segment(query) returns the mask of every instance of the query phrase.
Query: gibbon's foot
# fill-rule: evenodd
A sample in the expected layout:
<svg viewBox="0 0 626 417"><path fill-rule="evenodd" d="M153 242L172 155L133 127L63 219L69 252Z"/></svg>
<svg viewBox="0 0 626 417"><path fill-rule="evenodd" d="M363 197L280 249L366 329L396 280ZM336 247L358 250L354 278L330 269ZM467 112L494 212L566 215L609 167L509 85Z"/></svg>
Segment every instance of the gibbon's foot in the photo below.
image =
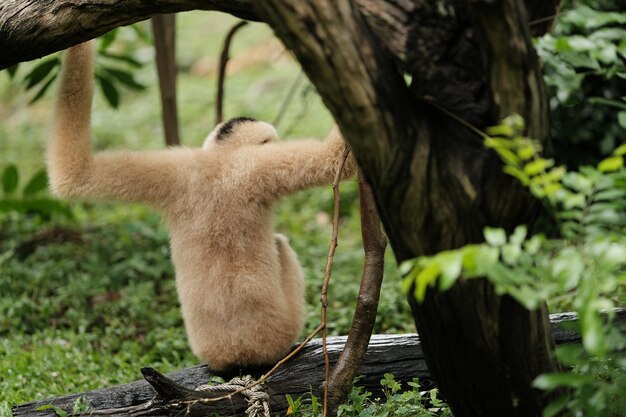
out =
<svg viewBox="0 0 626 417"><path fill-rule="evenodd" d="M228 381L236 377L241 377L246 375L250 375L255 379L259 379L263 375L269 371L276 364L267 364L263 365L255 364L250 365L234 365L223 371L215 372L215 375L219 376L226 381Z"/></svg>

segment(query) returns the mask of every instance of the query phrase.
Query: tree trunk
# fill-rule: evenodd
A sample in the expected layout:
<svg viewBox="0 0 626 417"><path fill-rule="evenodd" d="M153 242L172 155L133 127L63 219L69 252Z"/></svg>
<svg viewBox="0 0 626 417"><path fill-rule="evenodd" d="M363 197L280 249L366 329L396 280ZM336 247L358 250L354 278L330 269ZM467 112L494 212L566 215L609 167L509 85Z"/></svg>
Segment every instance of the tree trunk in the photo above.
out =
<svg viewBox="0 0 626 417"><path fill-rule="evenodd" d="M180 146L178 122L176 84L177 77L176 54L176 29L175 14L156 15L151 19L154 39L162 110L162 120L166 146Z"/></svg>
<svg viewBox="0 0 626 417"><path fill-rule="evenodd" d="M484 226L499 226L511 231L518 224L532 222L539 208L529 193L503 172L498 158L483 147L482 139L464 125L469 122L481 130L516 112L526 119L526 134L545 142L548 138L547 100L531 41L524 4L520 1L421 2L411 18L405 62L412 78L409 89L388 50L383 50L352 1L267 0L256 4L261 17L270 23L287 46L292 49L340 125L355 156L374 192L385 228L398 261L481 241ZM508 297L499 296L487 281L461 282L446 293L429 292L423 305L409 299L432 374L457 417L496 416L539 416L547 400L529 384L538 374L558 369L551 355L553 346L545 308L529 312ZM361 1L366 4L376 7L375 2Z"/></svg>

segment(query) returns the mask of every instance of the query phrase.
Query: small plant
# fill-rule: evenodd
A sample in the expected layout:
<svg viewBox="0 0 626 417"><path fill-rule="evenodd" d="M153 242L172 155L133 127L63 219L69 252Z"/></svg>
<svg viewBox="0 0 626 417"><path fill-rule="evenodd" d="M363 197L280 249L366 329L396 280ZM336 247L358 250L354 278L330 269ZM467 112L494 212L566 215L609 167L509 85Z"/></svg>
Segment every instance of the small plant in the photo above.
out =
<svg viewBox="0 0 626 417"><path fill-rule="evenodd" d="M375 397L372 392L366 391L363 387L358 385L359 378L356 378L347 403L340 406L337 415L341 417L432 417L436 416L445 417L452 417L452 413L443 401L439 399L437 390L420 391L418 381L414 380L407 383L408 389L403 390L402 384L396 381L392 374L386 373L380 382L384 396L383 398ZM311 393L306 396L299 397L295 400L287 394L287 400L289 407L287 414L292 417L316 417L321 416L322 412L319 400Z"/></svg>

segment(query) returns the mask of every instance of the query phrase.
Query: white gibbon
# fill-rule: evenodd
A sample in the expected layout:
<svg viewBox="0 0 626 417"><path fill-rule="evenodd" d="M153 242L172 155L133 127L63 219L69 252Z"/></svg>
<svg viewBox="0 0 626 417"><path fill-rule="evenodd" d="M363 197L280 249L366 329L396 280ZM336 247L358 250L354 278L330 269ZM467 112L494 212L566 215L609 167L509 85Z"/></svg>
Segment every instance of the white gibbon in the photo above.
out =
<svg viewBox="0 0 626 417"><path fill-rule="evenodd" d="M284 236L274 233L272 221L272 204L283 196L311 187L331 183L342 157L345 145L336 127L323 142L311 139L276 143L277 133L273 125L247 118L237 118L218 125L210 134L201 148L175 148L153 151L119 151L91 153L90 124L93 88L93 46L88 42L69 49L66 54L47 153L50 184L54 194L71 199L117 200L148 203L161 211L169 228L172 261L175 267L177 289L189 343L194 354L215 370L222 371L240 367L271 365L289 351L302 330L304 317L303 275L297 257ZM344 178L355 172L355 162L349 157L344 169Z"/></svg>

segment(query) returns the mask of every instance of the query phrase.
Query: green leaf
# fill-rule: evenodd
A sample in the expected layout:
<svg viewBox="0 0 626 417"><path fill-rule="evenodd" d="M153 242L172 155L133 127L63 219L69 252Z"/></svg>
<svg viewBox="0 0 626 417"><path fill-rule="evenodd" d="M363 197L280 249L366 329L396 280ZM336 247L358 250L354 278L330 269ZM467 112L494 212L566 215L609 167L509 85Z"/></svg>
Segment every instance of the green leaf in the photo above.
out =
<svg viewBox="0 0 626 417"><path fill-rule="evenodd" d="M39 90L35 96L29 101L29 105L30 104L34 103L43 97L46 92L56 79L56 75L54 76L49 78Z"/></svg>
<svg viewBox="0 0 626 417"><path fill-rule="evenodd" d="M594 381L594 377L591 375L586 375L570 373L546 373L538 376L532 383L533 387L544 390L551 390L562 386L575 388L579 388Z"/></svg>
<svg viewBox="0 0 626 417"><path fill-rule="evenodd" d="M460 276L462 271L462 255L460 251L446 251L440 253L435 257L439 266L441 271L441 275L439 283L439 287L440 291L446 291L455 283Z"/></svg>
<svg viewBox="0 0 626 417"><path fill-rule="evenodd" d="M2 181L3 190L5 194L9 194L13 193L16 189L19 181L19 174L17 168L14 164L10 164L10 165L6 167L3 174Z"/></svg>
<svg viewBox="0 0 626 417"><path fill-rule="evenodd" d="M510 126L517 132L521 132L524 130L525 124L524 119L518 114L515 113L508 116L503 119L503 124Z"/></svg>
<svg viewBox="0 0 626 417"><path fill-rule="evenodd" d="M518 179L523 185L527 186L530 182L530 178L528 174L527 174L522 170L514 166L508 165L507 165L503 168L503 172L504 172Z"/></svg>
<svg viewBox="0 0 626 417"><path fill-rule="evenodd" d="M415 281L415 276L412 274L403 278L401 284L401 290L403 294L408 294Z"/></svg>
<svg viewBox="0 0 626 417"><path fill-rule="evenodd" d="M600 65L595 58L591 56L589 52L567 51L562 51L559 55L560 58L574 67L579 68L589 69L596 70L600 69Z"/></svg>
<svg viewBox="0 0 626 417"><path fill-rule="evenodd" d="M485 132L490 136L501 137L510 137L514 136L515 132L514 127L504 124L500 124L500 125L488 127Z"/></svg>
<svg viewBox="0 0 626 417"><path fill-rule="evenodd" d="M518 225L515 229L513 233L509 238L510 242L513 244L517 245L521 245L524 241L526 239L527 233L527 229L525 225Z"/></svg>
<svg viewBox="0 0 626 417"><path fill-rule="evenodd" d="M620 111L617 116L618 120L618 124L624 129L626 129L626 111ZM626 147L625 150L618 154L617 152L616 155L624 155L625 152L626 154ZM626 145L621 145L620 148L625 146Z"/></svg>
<svg viewBox="0 0 626 417"><path fill-rule="evenodd" d="M116 108L119 106L119 94L117 89L113 83L109 79L99 75L97 77L102 91L107 101L111 107Z"/></svg>
<svg viewBox="0 0 626 417"><path fill-rule="evenodd" d="M522 161L515 153L508 149L504 148L495 148L495 149L502 161L506 163L508 167L509 166L515 167L521 165Z"/></svg>
<svg viewBox="0 0 626 417"><path fill-rule="evenodd" d="M618 148L614 150L613 154L617 156L622 156L626 155L626 143L621 145ZM624 116L626 119L626 112L624 112L625 116ZM626 126L624 126L625 127L626 129Z"/></svg>
<svg viewBox="0 0 626 417"><path fill-rule="evenodd" d="M530 142L523 145L519 148L517 152L519 157L523 160L525 161L530 159L537 155L538 155L539 151L535 145L534 146L534 142Z"/></svg>
<svg viewBox="0 0 626 417"><path fill-rule="evenodd" d="M69 417L67 412L60 408L61 407L53 406L53 409L55 413L59 417Z"/></svg>
<svg viewBox="0 0 626 417"><path fill-rule="evenodd" d="M580 362L580 360L584 357L585 353L583 348L579 344L571 343L567 343L557 346L555 349L555 355L559 362L567 366L573 366Z"/></svg>
<svg viewBox="0 0 626 417"><path fill-rule="evenodd" d="M99 52L106 50L112 43L115 39L117 35L119 32L119 28L115 28L99 38L99 42L98 47Z"/></svg>
<svg viewBox="0 0 626 417"><path fill-rule="evenodd" d="M604 105L621 109L622 110L626 110L626 103L617 100L604 98L605 97L591 97L587 99L587 101L592 104L597 104Z"/></svg>
<svg viewBox="0 0 626 417"><path fill-rule="evenodd" d="M23 196L31 196L47 188L48 183L48 179L46 171L42 169L34 174L29 181L23 191Z"/></svg>
<svg viewBox="0 0 626 417"><path fill-rule="evenodd" d="M621 200L626 198L626 189L611 188L606 190L598 192L594 197L594 201L610 201Z"/></svg>
<svg viewBox="0 0 626 417"><path fill-rule="evenodd" d="M550 159L539 158L527 163L524 167L524 172L530 176L534 176L543 172L548 168L552 167L554 165L554 161Z"/></svg>
<svg viewBox="0 0 626 417"><path fill-rule="evenodd" d="M542 417L553 417L559 415L561 411L565 408L570 399L570 394L563 394L551 402L544 408L543 412Z"/></svg>
<svg viewBox="0 0 626 417"><path fill-rule="evenodd" d="M503 246L506 242L506 234L504 230L500 228L496 228L484 227L484 236L487 243L492 246Z"/></svg>
<svg viewBox="0 0 626 417"><path fill-rule="evenodd" d="M605 343L601 319L597 311L588 311L582 310L580 318L583 341L583 345L588 352L596 356L602 356L605 351ZM589 307L587 310L591 310Z"/></svg>
<svg viewBox="0 0 626 417"><path fill-rule="evenodd" d="M523 245L524 246L524 250L530 254L531 255L533 255L537 253L541 247L544 241L544 237L541 235L536 235L525 241Z"/></svg>
<svg viewBox="0 0 626 417"><path fill-rule="evenodd" d="M504 262L510 265L516 264L522 253L521 245L507 244L502 247L502 255Z"/></svg>
<svg viewBox="0 0 626 417"><path fill-rule="evenodd" d="M600 162L597 169L601 172L612 172L616 171L620 169L624 166L624 161L622 156L613 156L605 159Z"/></svg>
<svg viewBox="0 0 626 417"><path fill-rule="evenodd" d="M103 67L104 72L105 71L121 83L130 88L136 90L144 90L145 86L139 83L134 79L132 74L126 71L108 67Z"/></svg>
<svg viewBox="0 0 626 417"><path fill-rule="evenodd" d="M26 83L27 81L26 88L27 90L39 83L49 75L54 68L60 64L60 61L58 57L54 57L54 58L44 61L38 65L28 74L25 77Z"/></svg>
<svg viewBox="0 0 626 417"><path fill-rule="evenodd" d="M19 64L14 64L6 69L6 70L9 75L10 79L13 79L19 67Z"/></svg>
<svg viewBox="0 0 626 417"><path fill-rule="evenodd" d="M47 405L43 405L36 408L35 411L42 411L47 410L52 408L54 407L50 404L45 404Z"/></svg>
<svg viewBox="0 0 626 417"><path fill-rule="evenodd" d="M436 280L441 272L438 264L434 262L430 262L418 273L415 279L416 287L415 285L414 296L417 302L421 302L424 300L426 291L428 286L433 284Z"/></svg>
<svg viewBox="0 0 626 417"><path fill-rule="evenodd" d="M399 271L402 276L406 276L415 266L417 262L417 258L413 258L402 262L399 266Z"/></svg>
<svg viewBox="0 0 626 417"><path fill-rule="evenodd" d="M566 41L568 46L573 50L580 51L586 51L593 50L597 45L586 37L578 35L573 35L562 39Z"/></svg>
<svg viewBox="0 0 626 417"><path fill-rule="evenodd" d="M138 68L142 67L142 63L138 61L129 55L122 55L111 53L107 51L100 51L99 54L104 57L118 61L129 65L133 67Z"/></svg>

